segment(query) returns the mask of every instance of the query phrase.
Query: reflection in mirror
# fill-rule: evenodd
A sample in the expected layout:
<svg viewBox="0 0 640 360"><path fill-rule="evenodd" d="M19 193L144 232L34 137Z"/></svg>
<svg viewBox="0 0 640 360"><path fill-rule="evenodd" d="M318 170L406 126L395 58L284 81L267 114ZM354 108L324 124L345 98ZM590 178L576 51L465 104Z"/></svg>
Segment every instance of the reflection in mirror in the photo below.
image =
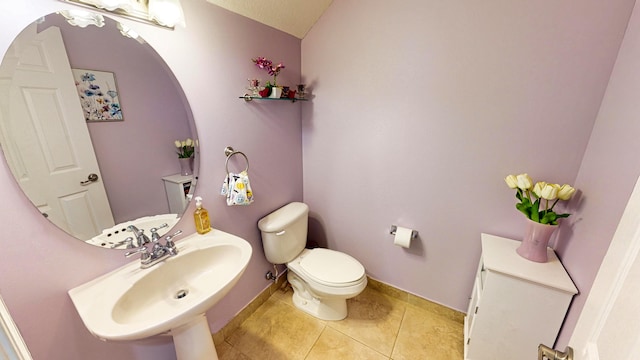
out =
<svg viewBox="0 0 640 360"><path fill-rule="evenodd" d="M183 11L179 0L60 0L99 11L111 12L133 20L173 29L174 25L186 26Z"/></svg>
<svg viewBox="0 0 640 360"><path fill-rule="evenodd" d="M172 72L155 51L139 37L109 18L104 17L104 26L73 27L60 14L51 14L27 27L13 42L0 65L0 141L7 162L21 188L43 215L60 228L80 240L107 248L127 248L128 241L122 241L133 234L125 230L129 224L144 224L148 227L156 227L168 223L158 234L168 233L182 215L194 190L198 166L196 150L193 174L182 175L175 144L175 140L197 139L195 125L184 94ZM94 110L107 111L116 91L123 121L85 121L86 100L93 101ZM113 78L98 85L75 80L71 69L83 69L112 74ZM110 96L86 97L99 92ZM83 104L78 93L83 92Z"/></svg>

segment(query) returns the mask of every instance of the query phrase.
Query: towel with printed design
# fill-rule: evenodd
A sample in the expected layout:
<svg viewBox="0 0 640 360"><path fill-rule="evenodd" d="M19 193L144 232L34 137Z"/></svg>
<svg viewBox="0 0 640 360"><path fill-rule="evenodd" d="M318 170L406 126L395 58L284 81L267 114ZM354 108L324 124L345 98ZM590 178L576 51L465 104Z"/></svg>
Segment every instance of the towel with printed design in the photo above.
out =
<svg viewBox="0 0 640 360"><path fill-rule="evenodd" d="M226 197L227 206L240 205L250 205L253 201L253 192L252 192L248 175L248 174L245 170L238 174L230 173L229 172L223 183L221 191L221 195Z"/></svg>

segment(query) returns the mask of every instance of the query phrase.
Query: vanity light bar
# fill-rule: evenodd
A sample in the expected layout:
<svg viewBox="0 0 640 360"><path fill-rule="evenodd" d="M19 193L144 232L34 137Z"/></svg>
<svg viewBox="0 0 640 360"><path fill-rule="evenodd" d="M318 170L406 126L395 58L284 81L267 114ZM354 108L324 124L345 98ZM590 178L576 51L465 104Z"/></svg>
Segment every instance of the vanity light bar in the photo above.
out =
<svg viewBox="0 0 640 360"><path fill-rule="evenodd" d="M60 0L58 1L69 3L86 8L106 13L110 13L139 22L153 25L168 29L174 30L176 23L185 27L184 17L179 0L173 0L169 1L172 9L172 13L167 12L168 16L164 16L161 14L150 14L149 9L151 6L147 3L155 1L165 2L166 0L70 0ZM162 18L166 18L168 21L161 21Z"/></svg>

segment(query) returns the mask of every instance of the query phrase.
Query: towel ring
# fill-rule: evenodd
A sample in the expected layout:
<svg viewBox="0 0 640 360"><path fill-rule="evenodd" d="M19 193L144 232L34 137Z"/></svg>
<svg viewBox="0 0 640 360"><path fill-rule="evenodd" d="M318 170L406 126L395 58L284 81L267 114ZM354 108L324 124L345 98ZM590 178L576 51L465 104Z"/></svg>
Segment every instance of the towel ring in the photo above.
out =
<svg viewBox="0 0 640 360"><path fill-rule="evenodd" d="M235 151L232 147L229 147L225 148L225 154L227 157L225 163L225 168L227 173L229 173L228 164L230 158L234 155L239 154L243 156L246 162L246 167L244 171L248 173L249 167L249 162L248 157L244 153L240 151Z"/></svg>

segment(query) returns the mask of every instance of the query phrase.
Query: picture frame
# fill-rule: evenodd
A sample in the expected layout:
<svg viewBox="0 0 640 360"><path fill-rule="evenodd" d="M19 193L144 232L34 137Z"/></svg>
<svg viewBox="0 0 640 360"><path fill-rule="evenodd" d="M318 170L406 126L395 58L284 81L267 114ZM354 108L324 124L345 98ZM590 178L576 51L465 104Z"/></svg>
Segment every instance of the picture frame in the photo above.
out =
<svg viewBox="0 0 640 360"><path fill-rule="evenodd" d="M78 93L84 117L87 122L103 122L124 121L124 118L120 102L120 95L117 86L115 74L111 72L85 69L71 69L73 74L74 80Z"/></svg>

